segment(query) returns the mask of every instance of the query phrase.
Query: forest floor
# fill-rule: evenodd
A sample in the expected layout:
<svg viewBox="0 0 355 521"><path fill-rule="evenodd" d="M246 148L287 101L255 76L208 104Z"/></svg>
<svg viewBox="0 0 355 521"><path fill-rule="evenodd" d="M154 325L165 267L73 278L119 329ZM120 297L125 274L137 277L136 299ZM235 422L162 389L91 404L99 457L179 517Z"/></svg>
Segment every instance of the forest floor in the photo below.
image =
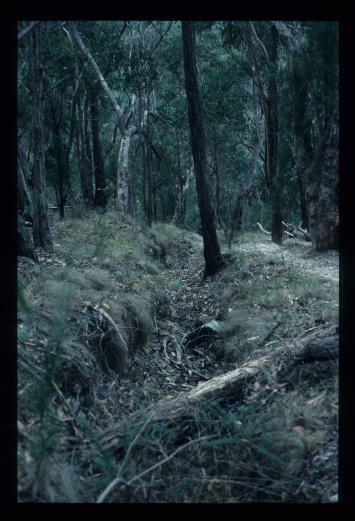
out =
<svg viewBox="0 0 355 521"><path fill-rule="evenodd" d="M115 217L109 215L80 222L74 219L53 222L54 252L38 251L40 267L24 260L19 260L19 280L22 285L25 303L18 313L19 391L18 423L19 437L19 501L60 502L95 501L104 487L116 480L118 485L109 495L111 502L337 502L338 419L338 371L336 362L309 364L284 380L278 379L276 364L245 385L242 395L226 408L210 410L211 404L204 404L199 414L194 413L194 436L190 431L181 448L180 435L171 436L171 422L148 429L145 423L134 436L135 415L155 404L164 403L240 366L276 352L291 358L312 339L334 335L338 320L339 252L316 253L310 243L289 239L280 247L261 233L247 233L230 249L220 240L225 261L225 268L213 277L203 279L203 242L199 235L166 225L158 225L150 232L135 225L118 223ZM111 317L123 316L116 310L136 310L140 329L150 330L141 348L130 355L128 374L124 377L100 369L82 349L89 346L88 340L82 341L83 319L72 313L76 304L76 311L97 305L107 310ZM113 431L124 440L112 456L109 445L99 450L90 448L97 438L108 440ZM216 322L222 327L216 336L187 341L201 326ZM210 435L219 439L209 445L203 441Z"/></svg>

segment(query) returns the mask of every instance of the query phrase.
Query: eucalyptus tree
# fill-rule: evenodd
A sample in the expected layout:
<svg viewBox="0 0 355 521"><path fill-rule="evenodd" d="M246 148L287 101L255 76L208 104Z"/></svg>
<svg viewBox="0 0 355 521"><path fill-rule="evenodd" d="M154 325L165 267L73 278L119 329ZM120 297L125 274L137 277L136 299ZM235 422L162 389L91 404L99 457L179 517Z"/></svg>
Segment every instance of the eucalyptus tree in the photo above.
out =
<svg viewBox="0 0 355 521"><path fill-rule="evenodd" d="M30 51L30 60L31 89L33 113L33 139L34 143L33 154L33 167L32 171L33 187L33 226L34 246L52 248L52 241L48 217L48 207L46 193L45 154L44 132L43 119L43 83L42 68L41 45L41 25L39 24L34 28L29 37Z"/></svg>
<svg viewBox="0 0 355 521"><path fill-rule="evenodd" d="M30 72L28 63L29 45L28 41L24 42L25 37L31 33L37 24L29 31L26 31L30 25L19 23L19 35L24 34L18 47L17 99L17 128L18 132L17 139L17 254L23 256L38 260L34 249L33 232L33 209L31 187L31 174L33 155L33 138L31 139L32 131L32 117L31 94L29 83Z"/></svg>
<svg viewBox="0 0 355 521"><path fill-rule="evenodd" d="M143 31L141 26L127 22L122 23L121 38L124 33L125 37L119 44L126 48L125 65L124 72L121 64L116 64L119 71L117 89L110 88L102 71L92 54L84 43L74 22L69 22L68 26L71 38L78 48L85 59L94 69L98 79L113 107L117 118L117 123L121 136L117 165L117 188L116 207L119 213L125 215L132 213L132 174L130 153L132 138L138 135L145 140L148 148L152 145L147 129L148 120L150 112L154 112L154 95L152 88L150 75L153 56L157 47L160 43L169 29L169 25L163 26L160 22L156 25L150 24ZM122 102L117 101L121 98Z"/></svg>
<svg viewBox="0 0 355 521"><path fill-rule="evenodd" d="M242 27L232 24L241 42L239 42L234 33L227 42L223 30L226 26L220 21L210 25L202 32L207 23L202 24L199 35L200 62L201 74L203 78L202 86L208 142L208 156L210 167L210 176L214 193L218 223L223 229L230 244L235 231L240 233L245 223L246 209L254 175L264 147L263 115L260 107L258 90L250 70L249 63L243 54L246 50L242 46Z"/></svg>
<svg viewBox="0 0 355 521"><path fill-rule="evenodd" d="M52 185L55 191L60 218L64 218L65 206L67 202L72 181L72 173L74 169L72 163L73 148L74 142L77 146L78 119L77 110L77 99L74 80L75 76L75 64L70 46L60 23L47 26L43 49L45 127L46 145L46 166L48 183ZM78 162L80 168L81 163Z"/></svg>
<svg viewBox="0 0 355 521"><path fill-rule="evenodd" d="M204 245L204 254L205 264L204 277L212 276L223 267L223 259L221 254L217 237L215 222L215 213L212 205L211 196L211 191L207 176L207 165L205 135L205 131L203 123L202 109L199 91L196 61L195 29L194 22L182 21L182 28L183 52L184 62L185 80L192 151L201 222L202 233Z"/></svg>
<svg viewBox="0 0 355 521"><path fill-rule="evenodd" d="M184 78L183 56L181 50L181 31L180 22L174 22L171 27L161 46L157 49L156 58L157 69L156 90L156 110L151 119L151 126L152 136L157 144L157 149L161 157L159 164L159 176L157 176L157 188L159 192L161 219L170 220L176 225L199 226L198 209L195 204L196 195L192 181L194 174L193 170Z"/></svg>
<svg viewBox="0 0 355 521"><path fill-rule="evenodd" d="M322 22L294 23L274 22L281 41L288 53L293 103L291 104L294 137L292 150L300 181L301 189L307 208L307 218L311 239L318 250L337 248L339 243L339 180L338 176L339 164L339 117L338 94L339 69L338 56L338 22Z"/></svg>
<svg viewBox="0 0 355 521"><path fill-rule="evenodd" d="M280 196L282 188L278 170L279 128L278 105L278 83L277 79L278 65L278 34L273 24L262 22L255 23L251 22L242 22L241 27L242 37L246 46L249 62L248 66L257 90L264 118L265 132L265 181L271 197L272 216L271 231L272 240L280 245L282 241L282 201Z"/></svg>

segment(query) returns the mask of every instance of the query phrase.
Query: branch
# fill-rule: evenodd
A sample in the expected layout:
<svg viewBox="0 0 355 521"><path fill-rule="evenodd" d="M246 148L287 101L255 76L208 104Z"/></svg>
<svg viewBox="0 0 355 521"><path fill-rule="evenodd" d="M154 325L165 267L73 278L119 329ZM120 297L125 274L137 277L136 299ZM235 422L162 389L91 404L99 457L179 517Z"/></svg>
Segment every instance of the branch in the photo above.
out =
<svg viewBox="0 0 355 521"><path fill-rule="evenodd" d="M269 57L266 49L264 45L257 35L255 28L252 22L249 22L249 24L251 28L256 39L261 46L264 52L267 62L269 62Z"/></svg>
<svg viewBox="0 0 355 521"><path fill-rule="evenodd" d="M122 483L127 486L129 486L136 481L157 468L161 466L176 456L176 454L180 452L193 444L198 442L207 440L217 436L215 435L212 436L205 436L188 442L182 446L179 447L172 453L152 466L142 472L128 481L126 481L119 477L115 478L106 488L100 495L96 502L98 503L102 503L117 484Z"/></svg>
<svg viewBox="0 0 355 521"><path fill-rule="evenodd" d="M98 66L93 57L86 47L81 39L74 22L69 22L69 31L72 38L75 42L79 48L84 57L91 63L97 75L104 90L111 102L113 106L118 118L118 122L122 136L125 132L124 115L122 108L118 104L112 92L106 82Z"/></svg>
<svg viewBox="0 0 355 521"><path fill-rule="evenodd" d="M21 33L18 33L18 42L19 42L31 34L36 27L42 22L39 21L33 21L24 29L19 32Z"/></svg>
<svg viewBox="0 0 355 521"><path fill-rule="evenodd" d="M269 232L262 228L264 227L260 226L262 225L257 222L256 224L257 224L262 232L268 235L271 235L271 232Z"/></svg>

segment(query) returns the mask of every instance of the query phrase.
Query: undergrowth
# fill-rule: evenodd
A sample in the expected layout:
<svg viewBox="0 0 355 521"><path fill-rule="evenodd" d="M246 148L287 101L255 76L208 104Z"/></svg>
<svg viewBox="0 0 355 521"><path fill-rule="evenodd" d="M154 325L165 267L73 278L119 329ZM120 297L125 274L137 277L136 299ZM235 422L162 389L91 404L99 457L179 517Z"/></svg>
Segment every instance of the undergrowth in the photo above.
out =
<svg viewBox="0 0 355 521"><path fill-rule="evenodd" d="M305 331L338 320L338 290L325 279L300 274L296 267L257 253L225 252L225 269L211 279L186 286L186 267L190 254L201 255L197 236L168 224L156 224L150 229L119 219L113 212L99 213L91 212L84 220L77 218L53 222L56 255L46 260L42 269L32 275L19 271L18 350L18 501L23 502L173 502L213 503L236 502L329 502L336 494L335 464L338 414L337 401L337 369L334 364L326 374L303 377L302 370L292 382L278 382L276 365L268 368L246 384L243 391L228 401L206 401L194 405L177 420L154 419L154 408L163 397L167 403L176 393L177 382L190 382L194 372L191 355L187 354L191 370L184 381L177 357L187 355L174 347L178 332L173 318L180 314L187 325L196 307L205 305L222 327L217 340L196 351L199 360L203 354L207 366L211 350L217 353L216 374L222 374L217 360L236 366L269 353ZM174 382L166 362L168 348L173 350L177 376ZM313 468L317 471L318 487L312 483ZM213 295L213 301L202 291L208 291Z"/></svg>

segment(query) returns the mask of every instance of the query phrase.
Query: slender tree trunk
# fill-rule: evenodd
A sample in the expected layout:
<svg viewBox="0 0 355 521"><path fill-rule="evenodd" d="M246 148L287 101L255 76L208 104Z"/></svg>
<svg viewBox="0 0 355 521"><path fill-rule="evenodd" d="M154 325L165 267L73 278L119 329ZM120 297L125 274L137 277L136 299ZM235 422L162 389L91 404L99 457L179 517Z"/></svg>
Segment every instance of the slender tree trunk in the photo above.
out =
<svg viewBox="0 0 355 521"><path fill-rule="evenodd" d="M90 62L98 77L101 85L108 97L117 115L117 121L121 135L121 141L118 155L117 170L117 187L116 208L119 214L127 215L132 212L132 173L130 169L129 153L132 136L139 131L136 127L127 128L123 111L117 102L92 55L85 46L77 30L75 22L69 22L69 30L72 38L75 42L86 60ZM128 121L130 116L127 116Z"/></svg>
<svg viewBox="0 0 355 521"><path fill-rule="evenodd" d="M298 169L296 164L296 166L298 179L299 183L300 201L300 205L302 221L302 228L308 230L309 228L309 224L307 208L307 204L305 196L305 188L303 185L301 177L300 177Z"/></svg>
<svg viewBox="0 0 355 521"><path fill-rule="evenodd" d="M205 270L204 275L205 277L213 275L221 269L223 265L223 260L218 242L215 224L215 215L211 199L211 192L208 180L205 138L205 133L203 124L202 111L197 80L197 72L195 42L195 33L194 22L186 21L182 21L183 52L185 76L185 80L192 150L199 206L204 247Z"/></svg>
<svg viewBox="0 0 355 521"><path fill-rule="evenodd" d="M106 195L106 181L104 167L99 128L99 118L98 99L97 94L93 88L90 93L91 121L93 148L93 154L95 170L95 206L106 207L107 198Z"/></svg>
<svg viewBox="0 0 355 521"><path fill-rule="evenodd" d="M30 36L30 65L32 88L33 116L34 126L33 132L34 140L33 188L33 229L34 243L35 247L45 247L52 248L52 239L49 224L46 192L45 169L44 135L43 124L43 82L41 64L41 40L40 25L37 25Z"/></svg>
<svg viewBox="0 0 355 521"><path fill-rule="evenodd" d="M180 225L182 222L184 214L186 198L190 185L192 178L193 172L191 168L187 173L187 175L183 185L178 194L173 218L172 219L172 223L176 226Z"/></svg>
<svg viewBox="0 0 355 521"><path fill-rule="evenodd" d="M272 24L271 28L270 65L268 85L268 120L269 146L267 153L269 158L269 167L270 169L269 176L271 187L272 220L271 231L271 237L273 242L280 245L282 244L283 229L282 224L282 188L278 170L278 110L276 74L277 66L277 57L278 35L276 28Z"/></svg>
<svg viewBox="0 0 355 521"><path fill-rule="evenodd" d="M246 202L249 196L251 188L252 183L252 179L256 168L257 162L264 144L264 139L265 135L257 131L258 138L258 142L255 146L247 169L244 178L238 191L237 202L233 214L232 219L232 233L241 233L244 222L244 217Z"/></svg>
<svg viewBox="0 0 355 521"><path fill-rule="evenodd" d="M18 159L17 163L18 167L17 190L17 215L18 219L17 224L17 255L21 256L28 257L38 262L37 256L34 250L33 237L33 213L31 196L27 184L23 156L20 144L18 144Z"/></svg>
<svg viewBox="0 0 355 521"><path fill-rule="evenodd" d="M94 197L93 195L92 172L91 172L86 151L86 145L85 126L83 110L80 95L79 89L78 88L76 93L77 109L77 126L78 130L77 135L77 142L79 162L79 166L83 199L85 203L91 205L93 202Z"/></svg>
<svg viewBox="0 0 355 521"><path fill-rule="evenodd" d="M316 225L313 231L314 235L313 239L315 246L318 251L323 251L329 249L339 249L339 121L338 106L336 106L335 112L331 126L324 156L324 161L322 167L322 179L317 203L316 216Z"/></svg>
<svg viewBox="0 0 355 521"><path fill-rule="evenodd" d="M131 193L130 191L131 175L129 160L129 154L132 135L133 135L132 129L125 131L122 136L118 157L117 176L117 189L116 208L119 213L125 215L130 214L132 205L131 202ZM137 129L133 129L135 134Z"/></svg>
<svg viewBox="0 0 355 521"><path fill-rule="evenodd" d="M144 148L145 152L145 161L146 183L146 192L145 196L146 204L146 223L148 227L152 226L153 213L153 209L152 207L153 203L152 180L152 159L150 139L149 132L149 96L148 98L148 103L146 108L147 112L146 122L145 129L146 147Z"/></svg>

